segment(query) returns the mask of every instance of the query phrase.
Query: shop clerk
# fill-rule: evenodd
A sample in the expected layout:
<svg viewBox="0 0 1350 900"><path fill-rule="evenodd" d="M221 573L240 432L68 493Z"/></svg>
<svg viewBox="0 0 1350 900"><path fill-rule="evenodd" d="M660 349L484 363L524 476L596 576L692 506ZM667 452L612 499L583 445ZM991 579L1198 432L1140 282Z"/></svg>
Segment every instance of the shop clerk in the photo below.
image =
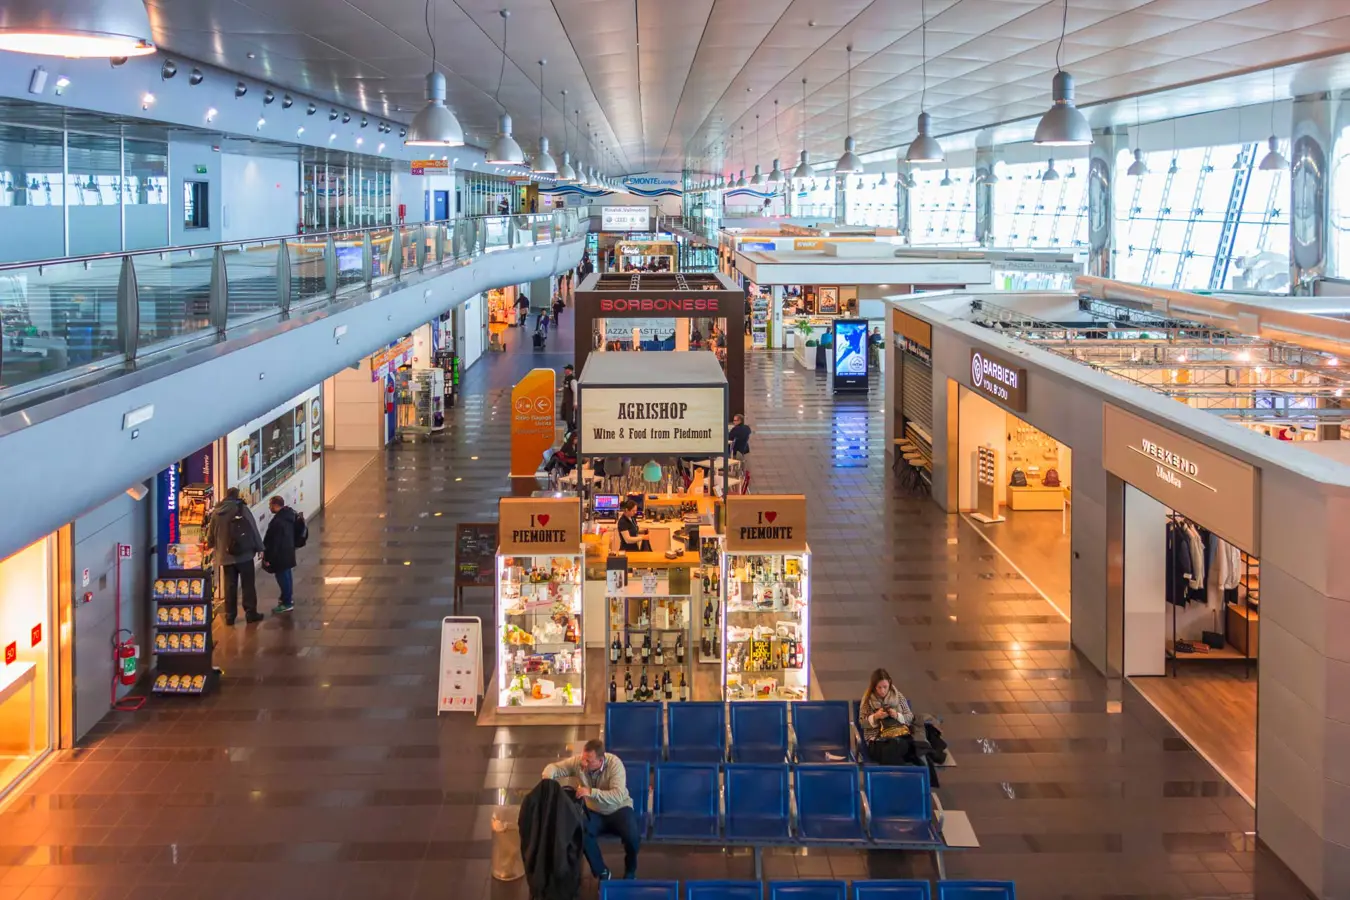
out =
<svg viewBox="0 0 1350 900"><path fill-rule="evenodd" d="M636 521L637 513L637 502L631 498L626 498L621 505L621 514L618 520L617 527L619 539L619 547L621 552L651 552L651 546L647 539L648 529L639 529Z"/></svg>

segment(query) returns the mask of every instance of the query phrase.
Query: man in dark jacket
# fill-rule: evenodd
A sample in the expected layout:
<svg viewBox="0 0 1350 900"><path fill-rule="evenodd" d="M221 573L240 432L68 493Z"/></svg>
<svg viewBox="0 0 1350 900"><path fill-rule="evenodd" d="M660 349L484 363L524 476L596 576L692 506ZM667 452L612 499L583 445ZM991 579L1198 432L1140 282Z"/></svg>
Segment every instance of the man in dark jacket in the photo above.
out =
<svg viewBox="0 0 1350 900"><path fill-rule="evenodd" d="M585 820L582 807L568 795L556 781L545 778L523 800L518 821L521 838L521 856L532 900L575 900L580 886Z"/></svg>
<svg viewBox="0 0 1350 900"><path fill-rule="evenodd" d="M280 591L279 604L272 610L275 615L293 610L293 570L296 565L296 536L301 527L299 516L294 509L288 507L280 496L273 496L268 503L272 516L265 533L262 563L264 570L274 575Z"/></svg>
<svg viewBox="0 0 1350 900"><path fill-rule="evenodd" d="M240 581L243 586L243 602L247 623L259 622L265 617L258 612L254 560L263 549L263 541L256 522L250 510L241 498L239 487L229 487L226 496L212 512L207 525L206 546L216 553L217 560L222 566L225 589L225 624L231 626L235 624L238 612Z"/></svg>
<svg viewBox="0 0 1350 900"><path fill-rule="evenodd" d="M560 414L562 419L569 428L574 427L575 423L574 418L575 405L574 386L576 380L573 364L564 365L561 393Z"/></svg>

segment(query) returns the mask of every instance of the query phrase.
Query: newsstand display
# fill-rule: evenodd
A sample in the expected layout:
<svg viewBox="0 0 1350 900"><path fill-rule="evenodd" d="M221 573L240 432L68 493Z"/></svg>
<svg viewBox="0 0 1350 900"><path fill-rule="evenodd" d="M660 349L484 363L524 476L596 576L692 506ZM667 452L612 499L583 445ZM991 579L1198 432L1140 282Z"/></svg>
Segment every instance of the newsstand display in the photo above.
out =
<svg viewBox="0 0 1350 900"><path fill-rule="evenodd" d="M203 549L207 520L214 505L212 487L207 484L185 485L175 492L178 534L173 534L166 560L151 585L154 667L151 691L156 694L201 695L212 691L218 684L219 672L213 665L213 582L211 556Z"/></svg>

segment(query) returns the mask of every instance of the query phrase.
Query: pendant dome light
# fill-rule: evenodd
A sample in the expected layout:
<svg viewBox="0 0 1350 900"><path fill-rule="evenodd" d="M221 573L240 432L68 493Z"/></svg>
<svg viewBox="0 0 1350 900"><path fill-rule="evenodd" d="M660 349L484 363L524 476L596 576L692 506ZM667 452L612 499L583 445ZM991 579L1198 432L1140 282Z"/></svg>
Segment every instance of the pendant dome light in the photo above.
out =
<svg viewBox="0 0 1350 900"><path fill-rule="evenodd" d="M1268 140L1268 148L1267 152L1260 162L1258 168L1264 171L1273 171L1289 168L1289 163L1279 151L1278 140L1274 133L1275 129L1276 78L1274 68L1271 72L1272 91L1270 107L1271 117L1271 135Z"/></svg>
<svg viewBox="0 0 1350 900"><path fill-rule="evenodd" d="M809 163L809 155L805 147L805 123L807 114L806 97L806 91L807 79L803 76L802 81L803 102L802 107L802 117L801 140L803 148L800 152L800 161L793 173L793 179L804 180L812 175Z"/></svg>
<svg viewBox="0 0 1350 900"><path fill-rule="evenodd" d="M445 76L436 69L436 48L431 21L432 0L427 0L424 13L425 24L432 51L432 68L426 79L426 106L416 114L405 135L405 144L411 146L460 146L465 143L462 127L453 113L445 104L447 91Z"/></svg>
<svg viewBox="0 0 1350 900"><path fill-rule="evenodd" d="M773 166L767 177L770 182L778 183L784 181L784 174L780 167L780 160L776 156L773 160ZM781 140L778 129L778 122L779 100L775 98L774 106L775 151L781 152Z"/></svg>
<svg viewBox="0 0 1350 900"><path fill-rule="evenodd" d="M541 58L538 62L540 69L540 119L538 152L531 163L531 172L536 175L551 176L556 175L558 171L558 166L549 151L549 142L545 133L544 112L544 76L546 60Z"/></svg>
<svg viewBox="0 0 1350 900"><path fill-rule="evenodd" d="M1179 170L1177 152L1177 121L1175 115L1172 120L1172 132L1173 154L1167 174L1171 176L1178 174Z"/></svg>
<svg viewBox="0 0 1350 900"><path fill-rule="evenodd" d="M520 166L525 164L525 155L519 145L512 136L512 120L499 99L504 77L504 71L507 59L507 23L510 13L506 8L499 11L503 24L502 56L497 89L493 97L494 101L501 109L498 120L498 131L490 145L487 152L487 163L494 165L507 165Z"/></svg>
<svg viewBox="0 0 1350 900"><path fill-rule="evenodd" d="M906 152L905 161L912 163L924 163L939 162L945 160L945 154L939 143L931 134L931 118L926 110L926 4L921 0L921 49L922 69L921 110L917 122L918 133Z"/></svg>
<svg viewBox="0 0 1350 900"><path fill-rule="evenodd" d="M581 158L581 151L579 146L577 157L572 162L576 178L575 183L581 186L585 186L586 182L586 175L584 165ZM579 118L580 112L578 108L574 112L574 130L578 137L578 143L581 144L582 140L582 135Z"/></svg>
<svg viewBox="0 0 1350 900"><path fill-rule="evenodd" d="M883 171L879 180L876 185L879 187L884 187L888 186L888 182L887 177L885 172Z"/></svg>
<svg viewBox="0 0 1350 900"><path fill-rule="evenodd" d="M1061 33L1056 52L1056 64L1057 70L1052 83L1052 108L1042 116L1037 127L1034 140L1036 144L1052 146L1085 146L1093 143L1091 128L1083 114L1076 107L1074 101L1075 90L1073 77L1061 67L1061 54L1067 30L1068 0L1064 0L1064 9Z"/></svg>
<svg viewBox="0 0 1350 900"><path fill-rule="evenodd" d="M1051 182L1060 180L1060 175L1055 168L1054 163L1054 159L1050 157L1046 168L1041 177L1042 182Z"/></svg>
<svg viewBox="0 0 1350 900"><path fill-rule="evenodd" d="M1139 98L1136 94L1135 100L1136 112L1136 123L1135 148L1133 152L1133 161L1127 170L1127 175L1133 177L1139 177L1148 173L1148 168L1143 156L1140 146L1141 125L1139 109Z"/></svg>
<svg viewBox="0 0 1350 900"><path fill-rule="evenodd" d="M847 92L846 111L847 129L849 133L846 137L843 154L839 159L835 168L835 175L843 175L861 173L864 167L861 161L855 152L855 143L851 133L851 56L854 46L850 43L846 48L848 54L846 92Z"/></svg>
<svg viewBox="0 0 1350 900"><path fill-rule="evenodd" d="M561 89L564 130L564 150L562 156L562 161L558 171L557 181L561 183L575 183L578 179L575 171L571 163L570 144L570 137L566 123L565 113L567 100L567 89Z"/></svg>
<svg viewBox="0 0 1350 900"><path fill-rule="evenodd" d="M737 180L734 187L740 188L744 188L748 185L745 178L744 169L741 169Z"/></svg>
<svg viewBox="0 0 1350 900"><path fill-rule="evenodd" d="M954 183L950 177L949 170L944 170L944 175L938 185L942 187L951 187Z"/></svg>
<svg viewBox="0 0 1350 900"><path fill-rule="evenodd" d="M67 0L57 3L46 0L7 0L0 24L0 50L32 54L76 58L106 57L115 58L148 55L156 51L145 0Z"/></svg>
<svg viewBox="0 0 1350 900"><path fill-rule="evenodd" d="M754 173L750 183L753 186L759 187L765 185L765 178L761 171L760 163L756 162L754 166ZM759 125L760 115L756 114L755 118L756 122L755 128L756 160L758 160L760 151L759 144L759 135L760 127Z"/></svg>

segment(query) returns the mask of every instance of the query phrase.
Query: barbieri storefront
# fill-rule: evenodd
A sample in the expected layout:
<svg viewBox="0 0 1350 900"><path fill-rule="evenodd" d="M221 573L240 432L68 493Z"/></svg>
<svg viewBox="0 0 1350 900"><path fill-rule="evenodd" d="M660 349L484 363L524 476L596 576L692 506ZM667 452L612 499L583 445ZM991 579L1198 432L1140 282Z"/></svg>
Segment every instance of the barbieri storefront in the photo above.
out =
<svg viewBox="0 0 1350 900"><path fill-rule="evenodd" d="M885 369L887 436L896 467L925 466L934 503L965 520L1026 575L1070 623L1071 642L1113 685L1105 711L1129 713L1142 694L1256 807L1257 836L1320 897L1345 896L1350 887L1350 831L1331 810L1344 804L1350 770L1350 524L1350 454L1279 441L1166 396L972 321L981 299L970 295L893 300ZM1233 752L1229 725L1246 733L1250 753ZM1077 298L1062 295L1067 311Z"/></svg>

